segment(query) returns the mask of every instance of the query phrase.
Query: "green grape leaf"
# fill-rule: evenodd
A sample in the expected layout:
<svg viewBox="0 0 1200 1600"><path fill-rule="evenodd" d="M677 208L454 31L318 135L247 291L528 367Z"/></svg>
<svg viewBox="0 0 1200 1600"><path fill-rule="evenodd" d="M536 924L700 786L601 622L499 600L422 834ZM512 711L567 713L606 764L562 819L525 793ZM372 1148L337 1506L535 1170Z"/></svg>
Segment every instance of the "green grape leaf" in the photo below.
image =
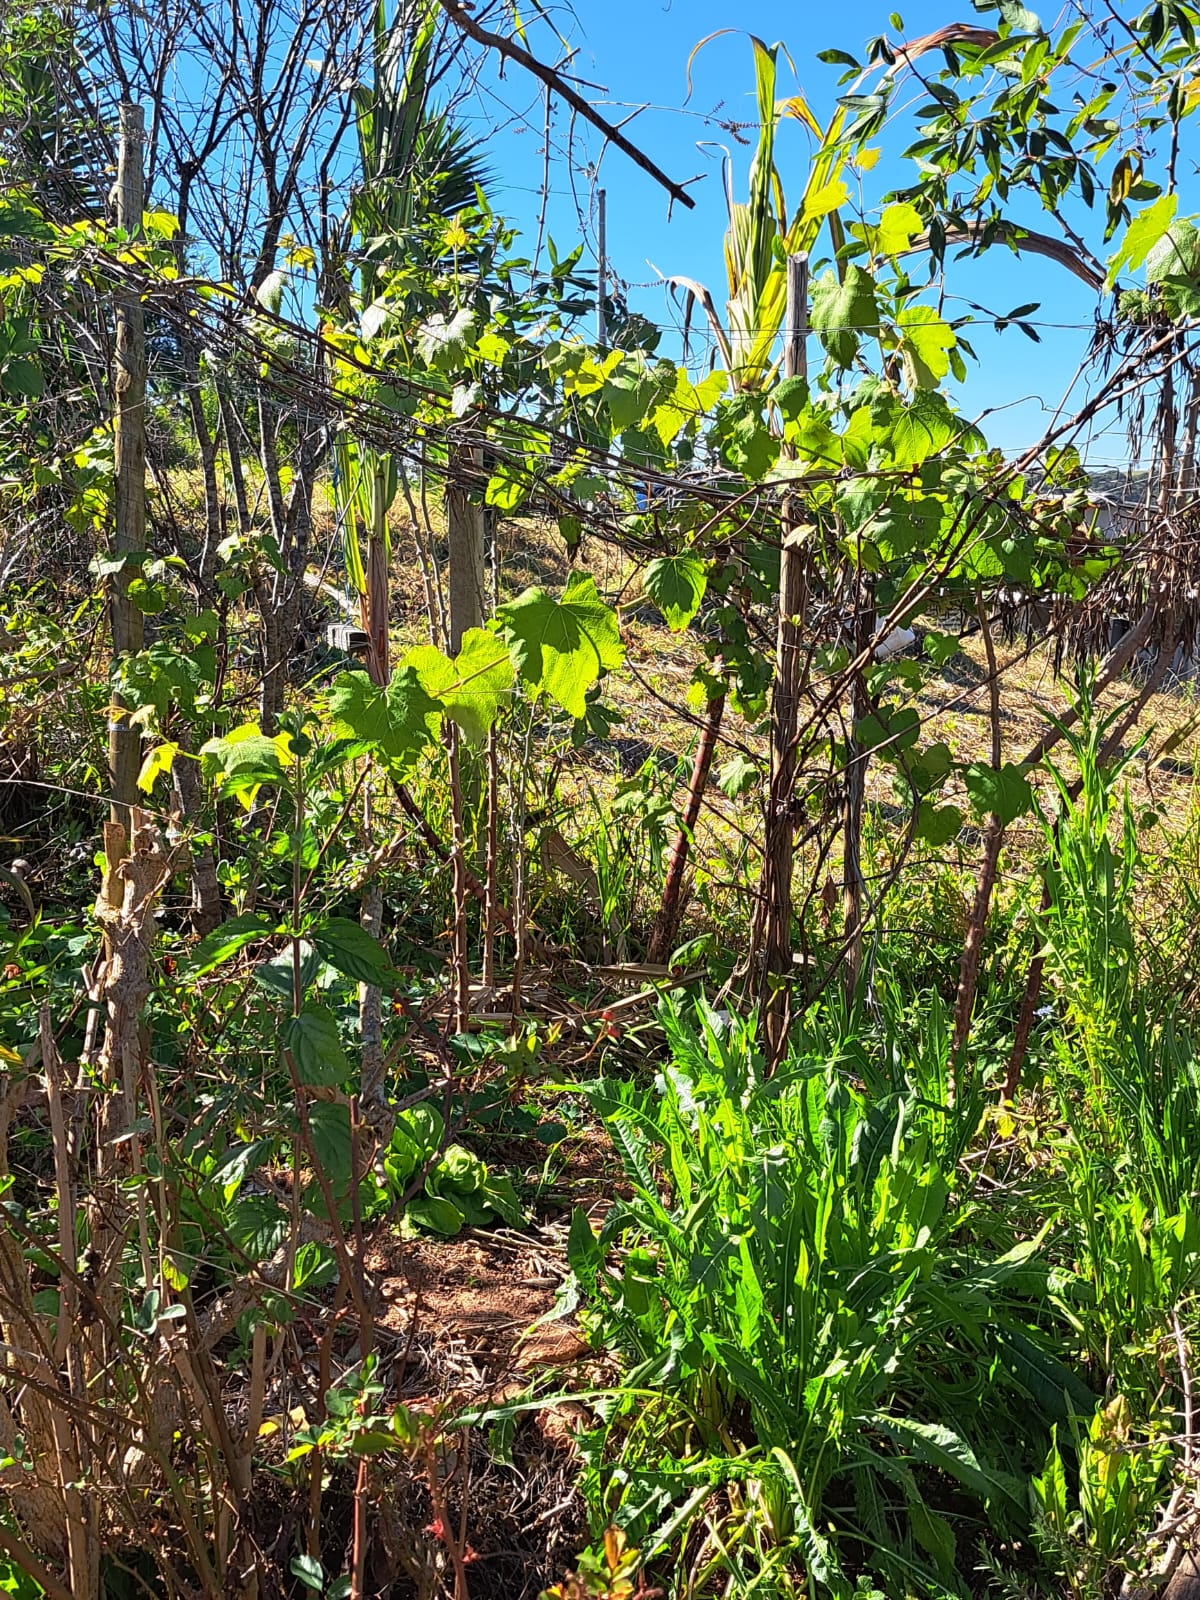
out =
<svg viewBox="0 0 1200 1600"><path fill-rule="evenodd" d="M942 785L953 769L953 757L946 743L938 741L915 753L909 764L909 777L914 787L924 796Z"/></svg>
<svg viewBox="0 0 1200 1600"><path fill-rule="evenodd" d="M767 425L760 399L753 394L735 394L721 404L715 415L712 437L728 466L754 480L764 479L780 457L780 442Z"/></svg>
<svg viewBox="0 0 1200 1600"><path fill-rule="evenodd" d="M907 250L913 239L922 232L923 224L916 207L909 202L898 202L885 207L881 217L877 237L879 251L889 256L895 256Z"/></svg>
<svg viewBox="0 0 1200 1600"><path fill-rule="evenodd" d="M932 389L947 375L950 363L949 353L957 343L955 332L932 307L917 305L904 308L897 316L897 328L901 336L900 355L910 387L920 389Z"/></svg>
<svg viewBox="0 0 1200 1600"><path fill-rule="evenodd" d="M876 332L880 324L873 280L862 268L852 264L847 267L844 279L840 281L833 270L826 271L811 287L810 323L828 352L841 367L850 368L859 349L859 332Z"/></svg>
<svg viewBox="0 0 1200 1600"><path fill-rule="evenodd" d="M923 643L924 651L936 668L940 668L961 650L961 642L958 636L931 631L925 635Z"/></svg>
<svg viewBox="0 0 1200 1600"><path fill-rule="evenodd" d="M973 810L980 816L995 815L1005 827L1033 809L1033 794L1024 768L1018 764L1006 763L997 771L985 763L975 761L964 769L964 779Z"/></svg>
<svg viewBox="0 0 1200 1600"><path fill-rule="evenodd" d="M385 688L374 684L366 672L354 671L341 674L329 689L328 704L335 732L403 769L411 769L438 729L442 708L426 691L413 667L402 665Z"/></svg>
<svg viewBox="0 0 1200 1600"><path fill-rule="evenodd" d="M615 614L599 597L593 577L576 571L571 574L561 600L555 600L539 587L532 587L497 611L497 617L517 673L536 695L544 692L573 717L582 719L586 710L586 695L604 672L619 666L625 657Z"/></svg>
<svg viewBox="0 0 1200 1600"><path fill-rule="evenodd" d="M1147 253L1145 263L1147 284L1155 284L1174 277L1195 280L1200 277L1200 232L1191 219L1181 219L1172 223L1164 235Z"/></svg>
<svg viewBox="0 0 1200 1600"><path fill-rule="evenodd" d="M528 471L514 463L502 462L489 480L485 492L485 503L503 512L513 512L528 496L531 485L531 477Z"/></svg>
<svg viewBox="0 0 1200 1600"><path fill-rule="evenodd" d="M918 466L943 450L968 430L954 413L944 395L927 389L919 389L913 396L910 404L899 413L891 429L890 445L897 466L904 468Z"/></svg>
<svg viewBox="0 0 1200 1600"><path fill-rule="evenodd" d="M718 773L717 784L721 791L731 799L739 798L750 790L759 780L760 772L756 763L739 752L721 766Z"/></svg>
<svg viewBox="0 0 1200 1600"><path fill-rule="evenodd" d="M855 739L862 748L869 750L878 749L882 760L895 762L901 754L912 748L920 734L920 717L918 712L910 707L899 708L884 706L876 713L868 713L855 726Z"/></svg>
<svg viewBox="0 0 1200 1600"><path fill-rule="evenodd" d="M771 397L785 422L795 422L809 404L809 388L806 378L797 375L783 380L773 389Z"/></svg>
<svg viewBox="0 0 1200 1600"><path fill-rule="evenodd" d="M822 186L811 194L806 195L803 206L805 218L812 219L822 217L839 208L849 198L849 192L845 183L839 179Z"/></svg>
<svg viewBox="0 0 1200 1600"><path fill-rule="evenodd" d="M916 837L935 847L940 847L956 837L962 828L962 814L958 807L951 805L939 807L927 800L921 800L916 829Z"/></svg>
<svg viewBox="0 0 1200 1600"><path fill-rule="evenodd" d="M647 566L644 577L645 590L663 614L672 632L683 632L696 616L705 595L707 580L704 563L694 556L680 555L653 559Z"/></svg>
<svg viewBox="0 0 1200 1600"><path fill-rule="evenodd" d="M420 646L408 652L404 659L416 672L425 691L441 704L446 714L454 720L472 743L480 744L497 719L501 710L512 698L514 679L513 664L504 641L489 631L473 627L464 634L458 658L452 660L434 646Z"/></svg>
<svg viewBox="0 0 1200 1600"><path fill-rule="evenodd" d="M465 363L474 331L474 313L465 307L448 319L443 313L435 313L422 324L418 331L418 349L421 356L429 365L443 372L449 372Z"/></svg>
<svg viewBox="0 0 1200 1600"><path fill-rule="evenodd" d="M201 770L204 778L218 782L221 794L236 793L244 797L264 783L286 781L285 767L293 761L287 733L268 738L255 724L245 724L227 735L207 741L200 749Z"/></svg>
<svg viewBox="0 0 1200 1600"><path fill-rule="evenodd" d="M1178 203L1178 195L1168 194L1160 197L1144 209L1129 223L1119 249L1110 257L1106 286L1110 290L1124 266L1134 271L1145 261L1154 247L1161 241L1173 222Z"/></svg>
<svg viewBox="0 0 1200 1600"><path fill-rule="evenodd" d="M635 426L641 422L654 399L658 386L654 378L631 364L620 364L604 382L603 397L615 429L619 432Z"/></svg>

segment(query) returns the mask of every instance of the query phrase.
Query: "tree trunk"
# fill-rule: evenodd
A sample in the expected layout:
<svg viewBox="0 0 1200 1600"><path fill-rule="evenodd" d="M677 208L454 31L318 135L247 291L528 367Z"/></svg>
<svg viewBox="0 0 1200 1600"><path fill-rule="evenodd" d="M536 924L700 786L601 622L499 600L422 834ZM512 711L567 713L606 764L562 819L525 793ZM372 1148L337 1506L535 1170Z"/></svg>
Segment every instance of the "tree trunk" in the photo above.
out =
<svg viewBox="0 0 1200 1600"><path fill-rule="evenodd" d="M195 933L202 936L220 924L223 915L219 882L212 847L205 844L189 844L192 893L191 923ZM181 750L172 766L172 780L182 824L193 823L201 811L202 791L197 763Z"/></svg>
<svg viewBox="0 0 1200 1600"><path fill-rule="evenodd" d="M843 836L843 887L845 962L844 983L848 1005L853 1003L862 971L864 884L861 859L866 775L869 754L858 744L855 729L872 708L866 676L867 667L863 666L854 672L851 689L850 726L847 738ZM870 647L876 620L873 602L865 601L863 577L856 570L854 580L856 622L853 649L856 658L861 658Z"/></svg>
<svg viewBox="0 0 1200 1600"><path fill-rule="evenodd" d="M951 1056L951 1078L948 1086L950 1103L955 1099L961 1057L967 1044L977 988L983 942L996 879L1004 827L999 815L990 814L986 822L983 854L978 873L976 891L963 948L956 998ZM990 620L982 601L977 610L988 665L991 737L991 763L997 773L1002 765L1002 738L998 668Z"/></svg>

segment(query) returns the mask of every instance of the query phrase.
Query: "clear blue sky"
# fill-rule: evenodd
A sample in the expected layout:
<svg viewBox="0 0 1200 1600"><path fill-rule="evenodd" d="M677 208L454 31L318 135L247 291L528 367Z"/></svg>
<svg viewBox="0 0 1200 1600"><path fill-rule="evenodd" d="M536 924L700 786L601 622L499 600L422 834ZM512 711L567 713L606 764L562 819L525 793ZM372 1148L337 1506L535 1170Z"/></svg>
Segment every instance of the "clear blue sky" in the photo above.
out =
<svg viewBox="0 0 1200 1600"><path fill-rule="evenodd" d="M722 120L751 121L755 115L753 67L748 39L733 33L708 44L694 63L690 100L687 91L687 58L698 41L720 28L735 27L788 47L797 77L780 58L779 94L786 95L798 82L819 117L827 116L835 100L838 69L816 61L817 51L837 46L864 60L863 41L884 31L893 39L916 36L956 19L989 23L969 6L931 0L902 5L903 35L890 25L888 1L844 0L838 6L781 5L775 0L576 0L577 23L563 29L579 48L572 70L590 85L582 89L614 122L647 105L626 128L631 137L677 181L705 174L692 188L696 210L670 209L666 194L612 146L604 154L600 178L608 197L608 252L616 272L631 285L651 285L658 270L701 278L723 307L725 284L722 251L725 211L721 185L722 145L733 155L735 195L744 196L750 150L719 125ZM986 259L951 264L949 291L1000 313L1034 300L1042 344L1035 345L1013 327L1000 336L986 323L969 334L981 361L970 369L959 402L973 415L998 407L983 425L990 441L1012 451L1036 439L1060 401L1087 346L1096 297L1059 266L994 248ZM520 225L530 250L537 232L543 161L541 90L511 64L500 78L494 61L485 68L476 100L464 110L478 132L490 136L496 206ZM571 134L569 112L559 104L553 112L549 231L563 248L580 238L580 216L593 243L593 184L581 169L600 154L601 136L579 123ZM799 124L789 123L780 142L779 163L789 203L795 205L806 173L808 139ZM636 309L661 324L679 320L661 287L634 287L629 298ZM862 196L867 205L904 177L904 165L885 156ZM1119 432L1094 438L1087 454L1097 466L1122 458ZM550 31L542 24L530 28L530 43L544 59L556 54ZM880 137L885 150L902 150L911 134L895 126ZM963 301L947 298L948 315L967 310ZM572 138L575 178L565 157Z"/></svg>

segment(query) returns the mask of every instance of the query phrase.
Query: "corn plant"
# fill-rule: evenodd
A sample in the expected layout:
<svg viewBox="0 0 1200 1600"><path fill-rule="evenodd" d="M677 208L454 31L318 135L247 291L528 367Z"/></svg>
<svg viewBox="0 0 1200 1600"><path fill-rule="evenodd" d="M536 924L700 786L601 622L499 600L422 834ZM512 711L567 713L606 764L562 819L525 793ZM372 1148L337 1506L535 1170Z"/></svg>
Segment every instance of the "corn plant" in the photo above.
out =
<svg viewBox="0 0 1200 1600"><path fill-rule="evenodd" d="M779 369L778 348L787 302L786 263L788 256L812 251L826 228L835 257L847 243L840 210L850 202L850 190L844 177L876 122L855 115L861 86L880 68L876 62L861 71L824 126L799 91L780 101L776 97L779 57L783 47L750 35L755 71L758 139L749 172L747 201L735 201L727 163L725 185L728 221L724 249L728 293L725 320L720 319L710 290L692 278L677 275L668 280L702 306L734 388L754 392L769 388ZM798 206L790 211L775 154L776 138L782 121L798 119L817 141ZM976 31L958 23L910 42L885 69L890 80L899 65ZM917 215L911 206L904 206L905 216L914 221ZM713 34L695 48L694 55L718 34ZM920 230L910 227L906 240Z"/></svg>

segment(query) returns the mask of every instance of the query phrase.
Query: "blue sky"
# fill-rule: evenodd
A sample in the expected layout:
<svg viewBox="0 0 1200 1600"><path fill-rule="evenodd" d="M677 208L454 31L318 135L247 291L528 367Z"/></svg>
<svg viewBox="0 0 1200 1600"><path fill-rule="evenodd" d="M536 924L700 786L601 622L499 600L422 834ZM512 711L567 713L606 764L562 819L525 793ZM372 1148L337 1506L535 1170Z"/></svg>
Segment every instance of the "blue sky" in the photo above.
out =
<svg viewBox="0 0 1200 1600"><path fill-rule="evenodd" d="M721 306L725 282L722 254L725 211L721 185L722 146L733 155L735 195L743 196L750 149L719 125L724 120L749 122L754 117L753 68L746 31L786 45L797 70L795 79L781 58L779 92L786 95L797 83L822 119L833 108L838 70L816 60L817 51L836 46L864 60L863 41L884 31L893 39L917 36L959 16L985 24L992 19L934 0L902 5L903 35L890 25L887 1L843 0L838 6L782 5L765 0L576 0L577 23L562 28L579 48L572 70L590 85L582 90L615 122L646 105L626 131L673 179L691 180L696 210L670 209L667 195L612 146L604 154L599 178L607 192L609 255L618 274L632 285L631 304L658 323L679 321L654 273L685 273L706 282ZM1087 346L1096 297L1057 265L995 249L984 259L951 266L946 313L961 314L971 299L1000 314L1032 300L1041 303L1033 318L1043 339L1037 346L1013 327L1000 336L986 323L969 333L980 360L970 367L958 400L972 416L993 407L983 426L990 441L1013 451L1038 438L1070 383ZM465 109L477 132L490 136L496 206L520 225L530 250L539 224L544 111L540 88L512 65L500 79L493 61L485 69L475 102ZM579 170L600 156L602 138L579 123L571 133L569 112L560 105L553 112L549 230L560 247L570 247L594 223L594 179ZM786 194L793 205L804 181L809 143L799 124L789 123L778 156ZM1122 460L1122 436L1114 424L1091 439L1087 458L1097 466ZM885 156L862 196L868 205L902 177L903 165ZM694 46L709 33L732 26L745 31L709 43L695 60L689 99L686 63ZM530 42L545 59L556 53L547 27L530 29ZM898 151L908 142L907 130L887 129L879 142ZM566 154L570 139L574 156L574 184Z"/></svg>

